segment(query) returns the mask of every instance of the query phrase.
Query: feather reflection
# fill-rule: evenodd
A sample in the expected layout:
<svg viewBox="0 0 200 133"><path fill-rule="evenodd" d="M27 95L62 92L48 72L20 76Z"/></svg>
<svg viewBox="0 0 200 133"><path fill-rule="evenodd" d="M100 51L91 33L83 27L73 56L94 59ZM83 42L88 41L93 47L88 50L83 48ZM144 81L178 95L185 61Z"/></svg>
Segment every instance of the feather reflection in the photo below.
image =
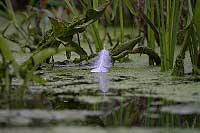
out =
<svg viewBox="0 0 200 133"><path fill-rule="evenodd" d="M108 73L100 72L102 73L92 73L93 76L95 81L98 83L99 87L99 88L101 91L102 93L103 91L104 95L109 91L109 83L112 78Z"/></svg>

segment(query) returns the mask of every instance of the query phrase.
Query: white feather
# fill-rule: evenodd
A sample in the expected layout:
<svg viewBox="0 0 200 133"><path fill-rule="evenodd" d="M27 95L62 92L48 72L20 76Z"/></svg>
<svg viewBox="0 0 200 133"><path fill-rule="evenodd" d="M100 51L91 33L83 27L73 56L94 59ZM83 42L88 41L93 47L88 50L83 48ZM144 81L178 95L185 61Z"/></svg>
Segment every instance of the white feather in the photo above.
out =
<svg viewBox="0 0 200 133"><path fill-rule="evenodd" d="M112 66L112 60L109 54L109 51L104 49L100 51L99 54L97 58L92 66L93 70L92 68L91 72L98 72L96 73L101 72L108 72L110 67Z"/></svg>

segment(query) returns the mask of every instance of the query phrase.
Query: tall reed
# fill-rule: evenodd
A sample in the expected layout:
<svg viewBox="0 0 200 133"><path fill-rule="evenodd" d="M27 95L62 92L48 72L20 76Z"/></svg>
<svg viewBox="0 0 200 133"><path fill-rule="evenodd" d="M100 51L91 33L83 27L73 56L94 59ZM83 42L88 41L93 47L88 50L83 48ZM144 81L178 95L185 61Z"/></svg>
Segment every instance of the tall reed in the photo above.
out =
<svg viewBox="0 0 200 133"><path fill-rule="evenodd" d="M174 59L175 46L177 42L177 35L179 28L179 22L181 13L182 5L183 2L178 0L159 0L161 1L156 1L156 5L158 29L160 36L159 40L160 44L161 63L161 71L167 71L171 69L172 69L173 65ZM166 6L166 11L165 9Z"/></svg>
<svg viewBox="0 0 200 133"><path fill-rule="evenodd" d="M114 5L112 13L112 19L113 21L116 16L118 10L116 9L119 9L119 13L120 25L120 42L123 43L124 41L124 5L126 5L126 6L132 14L136 16L137 14L133 6L132 5L131 1L129 0L115 0L114 2L113 0L113 5Z"/></svg>
<svg viewBox="0 0 200 133"><path fill-rule="evenodd" d="M148 25L147 29L148 37L148 46L153 49L155 48L155 39L156 39L160 46L161 64L161 71L167 71L173 68L175 46L177 42L177 34L179 30L179 24L183 1L177 0L150 0L152 1L146 0L146 4L145 6L146 10L146 14L141 10L137 8L134 4L131 4L130 0L124 0L124 1L129 9L133 15L140 16ZM150 60L150 65L151 63L151 58ZM137 11L137 13L134 12ZM156 23L153 22L155 21Z"/></svg>
<svg viewBox="0 0 200 133"><path fill-rule="evenodd" d="M145 2L145 12L152 23L153 24L155 25L154 21L155 17L154 9L155 9L154 1L152 0L151 1L147 0ZM155 37L154 32L150 26L148 24L147 28L147 32L148 36L147 39L148 43L148 47L154 50L155 48ZM150 56L149 58L149 65L154 65L154 62L152 58Z"/></svg>
<svg viewBox="0 0 200 133"><path fill-rule="evenodd" d="M95 43L96 49L97 53L98 52L103 49L103 44L101 39L100 34L98 30L99 26L98 21L95 22L95 23L90 26L91 31L92 35L93 38ZM93 7L93 9L97 8L98 6L99 1L97 0L93 0L92 7L88 7L91 8ZM92 1L88 0L88 3Z"/></svg>
<svg viewBox="0 0 200 133"><path fill-rule="evenodd" d="M123 0L119 0L119 5L120 19L120 32L121 36L120 34L120 40L122 44L124 41L124 24L123 11Z"/></svg>

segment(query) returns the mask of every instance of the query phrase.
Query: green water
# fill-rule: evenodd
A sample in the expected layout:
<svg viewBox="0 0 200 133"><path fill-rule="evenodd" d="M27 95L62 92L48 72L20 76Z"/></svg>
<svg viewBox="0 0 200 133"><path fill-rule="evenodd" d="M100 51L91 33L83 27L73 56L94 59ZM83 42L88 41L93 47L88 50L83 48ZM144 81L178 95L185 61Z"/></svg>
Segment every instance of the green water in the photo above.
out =
<svg viewBox="0 0 200 133"><path fill-rule="evenodd" d="M146 133L157 132L197 132L200 127L200 100L199 85L200 87L199 77L196 77L189 74L182 78L173 77L168 73L164 73L160 72L160 67L148 67L148 57L135 55L130 57L133 61L126 63L116 63L111 69L107 76L110 77L105 80L107 89L104 94L101 89L99 84L90 72L88 65L75 66L71 65L61 66L58 63L54 68L46 67L40 73L45 80L47 81L45 85L33 84L31 83L23 99L0 99L0 132L53 132L57 133L65 131L68 132L93 132L94 129L97 132L135 132L139 133L142 132ZM55 57L57 59L62 59L64 55L60 54ZM190 72L190 67L186 65L186 71ZM20 83L17 80L13 82L16 86Z"/></svg>

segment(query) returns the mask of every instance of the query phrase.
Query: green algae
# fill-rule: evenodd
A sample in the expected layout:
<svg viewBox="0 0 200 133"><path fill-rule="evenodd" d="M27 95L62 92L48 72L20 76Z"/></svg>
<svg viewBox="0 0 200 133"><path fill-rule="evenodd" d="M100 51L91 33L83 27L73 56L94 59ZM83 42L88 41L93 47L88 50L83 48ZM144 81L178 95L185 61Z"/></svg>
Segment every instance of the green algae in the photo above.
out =
<svg viewBox="0 0 200 133"><path fill-rule="evenodd" d="M103 113L94 117L90 117L84 116L86 119L75 114L75 120L66 118L68 121L63 120L57 121L51 117L51 121L48 122L49 118L45 118L41 121L46 121L45 125L49 125L53 124L60 125L64 124L68 126L77 124L80 126L87 125L91 125L107 127L118 126L126 126L133 127L131 126L152 127L186 127L187 125L179 125L180 121L179 120L183 117L184 122L190 122L193 120L199 120L199 113L195 113L189 114L185 117L167 112L155 112L151 110L161 110L169 105L175 105L179 103L183 104L183 108L185 103L199 103L200 101L199 84L199 78L188 74L182 78L172 77L170 73L164 73L160 72L160 67L154 67L148 66L148 57L144 55L141 56L137 55L131 55L130 57L131 61L124 63L115 63L108 74L111 78L108 85L108 92L104 93L99 89L99 85L92 74L91 74L89 66L87 62L79 65L70 63L66 61L66 65L59 65L55 64L55 67L44 65L42 70L36 72L46 80L46 84L41 84L31 83L24 98L19 100L15 99L7 100L0 100L0 107L2 111L7 108L12 109L16 109L20 112L27 109L34 110L40 109L44 113L48 113L49 110L57 112L58 115L63 114L59 111L69 111L73 112L75 110L82 111L87 110L92 112L95 111L102 111ZM30 125L37 126L29 117L25 120L20 118L15 121L13 119L12 123L7 122L7 118L1 116L1 118L5 118L0 125L3 126L5 123L9 126L20 124L25 127ZM56 56L55 61L58 61L64 57L63 53ZM14 86L18 86L20 81L14 80ZM199 125L188 125L190 127L199 128ZM170 121L168 117L175 119L177 121ZM21 122L25 121L24 126Z"/></svg>
<svg viewBox="0 0 200 133"><path fill-rule="evenodd" d="M147 66L147 61L146 56L142 57L138 57L137 61L133 61L129 63L115 63L109 74L112 78L109 84L109 90L106 96L114 96L118 97L119 96L123 97L138 96L144 96L159 97L180 102L200 102L199 86L198 77L193 77L195 76L188 75L182 78L176 78L171 76L170 73L164 73L160 72L160 67L151 67ZM49 94L56 95L63 94L68 95L72 94L77 95L82 97L87 96L101 96L103 95L99 89L97 84L94 80L89 70L89 66L82 66L80 67L68 67L54 68L53 70L45 72L43 76L46 80L52 82L47 82L45 86L46 86L44 90Z"/></svg>

